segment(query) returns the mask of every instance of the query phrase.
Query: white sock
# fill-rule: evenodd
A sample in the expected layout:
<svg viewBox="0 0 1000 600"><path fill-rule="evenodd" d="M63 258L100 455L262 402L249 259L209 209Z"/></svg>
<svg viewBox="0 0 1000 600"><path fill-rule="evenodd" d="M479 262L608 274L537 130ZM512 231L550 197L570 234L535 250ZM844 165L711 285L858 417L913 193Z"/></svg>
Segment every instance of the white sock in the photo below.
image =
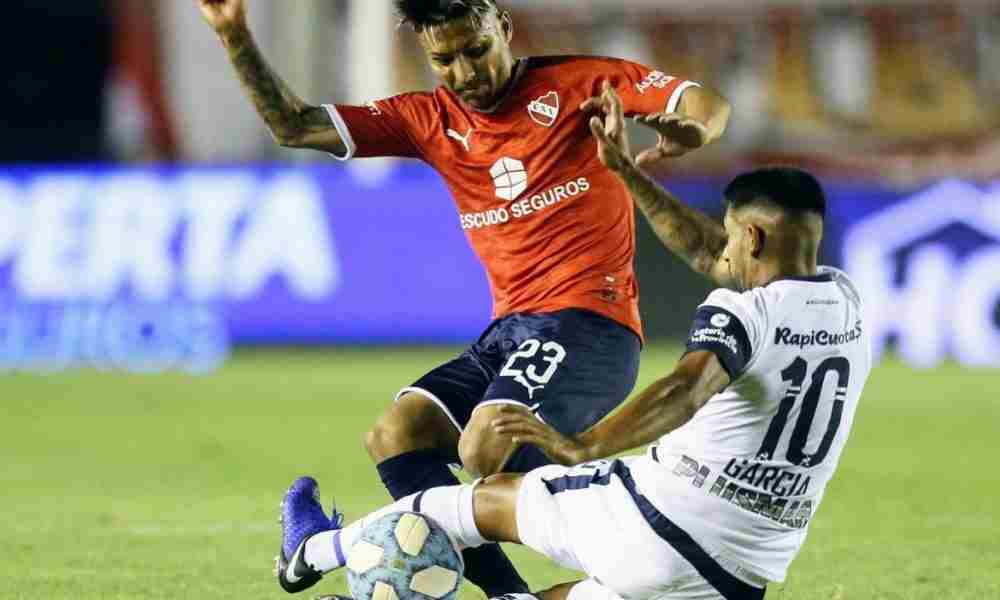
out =
<svg viewBox="0 0 1000 600"><path fill-rule="evenodd" d="M322 532L313 536L305 543L304 556L306 563L319 572L326 573L345 566L350 554L350 550L358 539L366 526L386 515L396 512L419 512L433 519L454 539L460 550L481 545L488 542L482 536L475 523L473 503L473 484L435 488L406 497L353 523L341 530Z"/></svg>

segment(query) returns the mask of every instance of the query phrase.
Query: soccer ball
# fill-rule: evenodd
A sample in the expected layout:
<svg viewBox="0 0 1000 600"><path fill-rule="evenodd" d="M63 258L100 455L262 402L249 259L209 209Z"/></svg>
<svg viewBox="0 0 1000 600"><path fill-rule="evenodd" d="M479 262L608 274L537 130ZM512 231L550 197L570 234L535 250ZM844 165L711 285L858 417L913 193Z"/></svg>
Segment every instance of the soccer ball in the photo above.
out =
<svg viewBox="0 0 1000 600"><path fill-rule="evenodd" d="M380 518L366 527L357 542L352 546L347 564L348 583L354 600L456 600L464 566L461 556L448 534L432 520L423 515L409 512L397 512Z"/></svg>

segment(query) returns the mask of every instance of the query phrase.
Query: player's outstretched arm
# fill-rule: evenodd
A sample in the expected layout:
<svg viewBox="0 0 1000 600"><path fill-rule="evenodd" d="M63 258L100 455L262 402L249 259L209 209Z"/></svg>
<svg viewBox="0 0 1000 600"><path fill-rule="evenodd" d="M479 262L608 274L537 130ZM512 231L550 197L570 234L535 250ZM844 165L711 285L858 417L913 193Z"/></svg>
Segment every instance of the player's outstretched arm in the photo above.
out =
<svg viewBox="0 0 1000 600"><path fill-rule="evenodd" d="M305 103L273 72L264 59L249 29L246 18L246 8L243 0L196 0L206 21L213 27L223 44L243 86L276 141L286 147L317 149L341 155L346 153L346 148L329 115L324 108Z"/></svg>
<svg viewBox="0 0 1000 600"><path fill-rule="evenodd" d="M590 124L593 135L597 138L599 157L603 164L617 174L627 186L634 201L638 205L659 238L669 250L683 259L695 270L721 285L728 285L729 273L720 260L728 239L724 227L708 215L685 204L641 171L632 157L624 124L625 120L621 99L611 86L606 83L601 97L588 101L592 108L597 108L604 114L604 118L592 117Z"/></svg>
<svg viewBox="0 0 1000 600"><path fill-rule="evenodd" d="M503 407L500 416L492 422L498 434L511 436L516 444L535 444L554 461L568 466L608 457L649 444L687 423L711 397L725 388L730 383L730 377L714 353L707 351L697 351L685 354L671 374L653 383L617 412L575 438L562 435L523 409L512 406Z"/></svg>
<svg viewBox="0 0 1000 600"><path fill-rule="evenodd" d="M717 93L705 87L695 87L686 91L675 113L652 113L635 118L638 122L654 130L658 136L657 145L638 154L635 161L640 168L647 168L663 160L682 156L692 151L712 143L721 137L726 129L731 112L731 106L727 100Z"/></svg>

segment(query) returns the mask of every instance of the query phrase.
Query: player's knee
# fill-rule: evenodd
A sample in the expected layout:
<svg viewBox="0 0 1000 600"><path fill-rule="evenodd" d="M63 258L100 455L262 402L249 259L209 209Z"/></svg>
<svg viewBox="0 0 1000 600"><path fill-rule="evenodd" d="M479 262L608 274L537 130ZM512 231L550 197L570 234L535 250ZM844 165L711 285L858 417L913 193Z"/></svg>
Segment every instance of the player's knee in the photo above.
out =
<svg viewBox="0 0 1000 600"><path fill-rule="evenodd" d="M490 424L492 417L484 415L482 410L477 412L462 434L458 446L459 456L466 471L476 477L486 477L500 472L514 449L509 440L500 437L494 433Z"/></svg>
<svg viewBox="0 0 1000 600"><path fill-rule="evenodd" d="M499 472L501 466L497 458L484 448L481 442L482 436L467 429L460 438L458 449L460 459L465 470L474 477L484 477Z"/></svg>
<svg viewBox="0 0 1000 600"><path fill-rule="evenodd" d="M381 417L371 429L364 434L363 439L363 443L371 458L377 463L383 462L393 456L397 455L394 451L396 445L397 437L395 431L390 424L384 423Z"/></svg>
<svg viewBox="0 0 1000 600"><path fill-rule="evenodd" d="M523 474L500 473L488 477L475 486L473 499L476 524L480 531L487 539L510 542L519 542L516 511L517 501Z"/></svg>
<svg viewBox="0 0 1000 600"><path fill-rule="evenodd" d="M364 435L363 443L372 459L378 463L411 451L443 447L453 447L457 440L457 432L442 412L431 402L422 396L408 395L402 398L380 417L369 431Z"/></svg>
<svg viewBox="0 0 1000 600"><path fill-rule="evenodd" d="M436 447L433 438L413 427L411 423L390 411L378 419L374 426L364 435L364 445L372 459L378 463L411 451L427 448Z"/></svg>

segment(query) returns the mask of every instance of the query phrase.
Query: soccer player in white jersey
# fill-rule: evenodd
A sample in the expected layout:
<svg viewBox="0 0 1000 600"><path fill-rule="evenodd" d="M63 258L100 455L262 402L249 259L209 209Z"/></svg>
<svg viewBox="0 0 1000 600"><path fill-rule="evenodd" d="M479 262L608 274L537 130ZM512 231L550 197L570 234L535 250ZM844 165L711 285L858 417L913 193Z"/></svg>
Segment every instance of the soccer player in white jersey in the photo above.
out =
<svg viewBox="0 0 1000 600"><path fill-rule="evenodd" d="M433 488L403 499L344 528L337 526L304 539L287 567L290 577L313 576L343 567L365 524L391 511L421 511L442 525L463 548L498 540L525 544L564 566L585 572L590 578L537 593L539 600L651 598L762 600L768 581L781 581L799 549L845 445L870 365L869 337L858 292L844 273L816 265L825 209L824 193L812 175L791 168L764 169L737 177L726 190L724 225L681 203L635 167L624 131L622 105L614 90L606 90L599 101L606 116L591 121L602 161L623 180L665 244L721 286L697 309L685 354L671 373L647 388L618 412L575 438L561 434L521 407L507 406L492 423L498 433L539 447L558 463L521 475L500 473L472 485ZM322 517L312 478L301 478L286 495L286 536L294 534L295 522ZM646 454L615 460L600 460L651 443ZM665 114L647 119L680 118Z"/></svg>

